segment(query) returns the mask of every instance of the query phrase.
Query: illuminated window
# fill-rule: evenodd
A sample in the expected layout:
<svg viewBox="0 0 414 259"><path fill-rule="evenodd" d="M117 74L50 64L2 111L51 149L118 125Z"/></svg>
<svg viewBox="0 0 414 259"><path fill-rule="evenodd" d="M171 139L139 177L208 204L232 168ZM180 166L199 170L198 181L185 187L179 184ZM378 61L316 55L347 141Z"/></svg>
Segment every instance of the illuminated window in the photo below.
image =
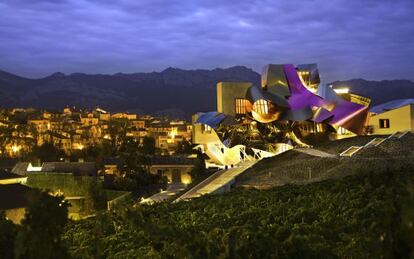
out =
<svg viewBox="0 0 414 259"><path fill-rule="evenodd" d="M262 99L257 101L256 101L253 106L253 110L258 113L261 114L268 114L269 112L269 110L270 102Z"/></svg>
<svg viewBox="0 0 414 259"><path fill-rule="evenodd" d="M379 119L379 127L382 128L390 128L390 123L389 119Z"/></svg>
<svg viewBox="0 0 414 259"><path fill-rule="evenodd" d="M302 78L303 82L305 82L306 85L310 85L311 84L310 79L310 72L308 71L298 71L299 76Z"/></svg>
<svg viewBox="0 0 414 259"><path fill-rule="evenodd" d="M235 113L238 114L245 114L249 111L248 110L247 108L249 104L248 100L240 98L236 98L235 101Z"/></svg>
<svg viewBox="0 0 414 259"><path fill-rule="evenodd" d="M323 125L319 123L316 124L317 130L315 131L319 132L323 132L324 130Z"/></svg>
<svg viewBox="0 0 414 259"><path fill-rule="evenodd" d="M211 127L208 125L204 124L203 127L203 132L205 132L210 133L211 131Z"/></svg>
<svg viewBox="0 0 414 259"><path fill-rule="evenodd" d="M346 129L342 127L338 127L337 132L339 135L348 135L352 133Z"/></svg>

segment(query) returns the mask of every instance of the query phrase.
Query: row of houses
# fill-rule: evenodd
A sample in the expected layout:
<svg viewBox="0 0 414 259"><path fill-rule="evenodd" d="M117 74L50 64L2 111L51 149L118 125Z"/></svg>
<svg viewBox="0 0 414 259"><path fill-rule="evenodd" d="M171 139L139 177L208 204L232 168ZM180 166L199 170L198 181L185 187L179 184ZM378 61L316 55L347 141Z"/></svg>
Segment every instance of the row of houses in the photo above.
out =
<svg viewBox="0 0 414 259"><path fill-rule="evenodd" d="M166 118L158 118L147 115L141 116L129 113L116 113L112 114L102 109L98 108L90 111L78 110L71 108L66 108L62 111L56 112L44 111L32 109L15 109L3 111L0 115L0 128L2 131L0 135L5 136L6 143L2 143L4 156L17 157L22 153L27 152L36 145L41 145L46 142L51 143L65 151L68 155L75 150L81 150L90 146L101 143L106 140L112 140L120 134L124 134L128 137L134 138L140 144L144 137L151 137L155 139L156 147L166 154L172 154L180 141L191 141L191 133L192 125L183 120L170 120Z"/></svg>

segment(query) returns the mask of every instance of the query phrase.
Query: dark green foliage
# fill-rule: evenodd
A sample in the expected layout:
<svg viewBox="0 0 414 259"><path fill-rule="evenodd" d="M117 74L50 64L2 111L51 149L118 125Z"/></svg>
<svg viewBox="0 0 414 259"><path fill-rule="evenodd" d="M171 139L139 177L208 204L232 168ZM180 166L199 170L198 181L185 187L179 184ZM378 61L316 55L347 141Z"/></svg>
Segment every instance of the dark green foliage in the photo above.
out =
<svg viewBox="0 0 414 259"><path fill-rule="evenodd" d="M157 192L161 188L165 187L167 180L157 175L150 174L148 170L150 163L150 156L155 153L155 142L154 138L146 137L143 140L143 145L139 146L135 139L126 137L123 141L119 148L120 157L123 162L120 168L121 176L115 176L113 182L109 187L117 190L132 191L137 194L144 195Z"/></svg>
<svg viewBox="0 0 414 259"><path fill-rule="evenodd" d="M59 161L60 158L65 156L64 152L56 147L51 143L45 143L40 146L37 146L33 148L33 150L30 155L32 157L38 158L41 162L48 162Z"/></svg>
<svg viewBox="0 0 414 259"><path fill-rule="evenodd" d="M90 201L91 205L90 207L94 210L99 210L106 209L107 203L107 198L105 190L103 188L101 183L97 181L92 181L91 183L90 181L88 188L88 192L86 196L88 201Z"/></svg>
<svg viewBox="0 0 414 259"><path fill-rule="evenodd" d="M16 226L10 221L6 219L4 213L0 211L0 258L13 258L14 253L13 249L16 235L17 235L17 226Z"/></svg>
<svg viewBox="0 0 414 259"><path fill-rule="evenodd" d="M192 149L192 145L189 141L185 140L178 142L175 152L177 154L190 154L194 153L194 150Z"/></svg>
<svg viewBox="0 0 414 259"><path fill-rule="evenodd" d="M193 201L123 209L98 220L86 220L71 223L67 228L64 239L72 256L78 258L93 256L119 258L129 257L146 258L327 258L387 258L412 256L413 229L412 198L410 194L410 183L414 183L414 174L410 172L384 172L377 173L367 172L337 180L331 180L305 185L289 185L264 191L249 189L239 189L224 195L202 197Z"/></svg>
<svg viewBox="0 0 414 259"><path fill-rule="evenodd" d="M63 258L67 257L66 250L61 241L61 235L67 222L68 212L68 205L63 199L63 197L55 197L48 195L48 193L35 190L28 196L29 205L26 209L25 219L22 222L21 230L18 233L15 241L14 252L16 258Z"/></svg>
<svg viewBox="0 0 414 259"><path fill-rule="evenodd" d="M54 193L61 192L66 197L77 196L81 196L85 197L85 204L77 204L75 200L71 201L72 207L71 213L78 210L85 213L101 209L105 209L107 200L103 185L96 177L88 176L73 176L72 174L50 173L31 173L28 178L27 185L31 187L50 191Z"/></svg>
<svg viewBox="0 0 414 259"><path fill-rule="evenodd" d="M108 127L108 132L110 136L112 146L116 151L116 148L120 146L125 140L126 138L126 134L130 126L130 121L126 119L116 119L114 120L110 120Z"/></svg>
<svg viewBox="0 0 414 259"><path fill-rule="evenodd" d="M88 194L90 186L95 182L99 180L92 176L74 176L71 174L54 173L50 173L32 172L28 177L27 184L28 186L44 190L49 190L53 192L63 192L66 197L71 196L84 196Z"/></svg>
<svg viewBox="0 0 414 259"><path fill-rule="evenodd" d="M145 155L154 155L155 153L155 139L151 137L145 137L144 136L142 145L141 150L141 152Z"/></svg>
<svg viewBox="0 0 414 259"><path fill-rule="evenodd" d="M206 169L205 160L202 153L198 151L197 155L197 159L194 167L191 171L190 174L193 181L195 181L198 179L203 178Z"/></svg>

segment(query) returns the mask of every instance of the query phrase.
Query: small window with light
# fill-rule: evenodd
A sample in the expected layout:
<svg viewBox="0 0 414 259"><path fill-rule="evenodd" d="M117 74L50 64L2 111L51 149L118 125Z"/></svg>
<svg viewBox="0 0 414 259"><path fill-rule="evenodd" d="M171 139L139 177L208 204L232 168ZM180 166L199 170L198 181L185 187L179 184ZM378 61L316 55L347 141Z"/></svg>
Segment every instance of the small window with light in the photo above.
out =
<svg viewBox="0 0 414 259"><path fill-rule="evenodd" d="M382 128L390 128L390 123L389 119L379 119L379 127Z"/></svg>
<svg viewBox="0 0 414 259"><path fill-rule="evenodd" d="M204 124L203 125L203 132L207 133L211 133L212 128L208 125Z"/></svg>

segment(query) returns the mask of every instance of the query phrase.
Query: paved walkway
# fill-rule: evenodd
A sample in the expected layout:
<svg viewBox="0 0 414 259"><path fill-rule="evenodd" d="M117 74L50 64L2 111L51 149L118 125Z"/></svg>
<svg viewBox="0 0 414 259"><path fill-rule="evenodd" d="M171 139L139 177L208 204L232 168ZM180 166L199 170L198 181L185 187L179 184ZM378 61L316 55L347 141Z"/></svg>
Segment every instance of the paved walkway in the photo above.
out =
<svg viewBox="0 0 414 259"><path fill-rule="evenodd" d="M304 153L312 156L323 157L332 157L330 158L336 157L335 155L319 150L311 148L295 148L297 149L292 149L298 152Z"/></svg>
<svg viewBox="0 0 414 259"><path fill-rule="evenodd" d="M181 196L174 202L177 202L183 200L187 200L198 197L202 195L213 193L220 189L230 185L235 178L237 176L244 172L248 168L256 162L252 162L248 161L250 162L245 162L236 167L225 170L221 170L215 173L203 181Z"/></svg>
<svg viewBox="0 0 414 259"><path fill-rule="evenodd" d="M174 183L176 184L170 184L166 190L160 192L140 201L141 204L151 204L167 200L171 198L171 197L184 190L187 187L183 184L179 183Z"/></svg>

